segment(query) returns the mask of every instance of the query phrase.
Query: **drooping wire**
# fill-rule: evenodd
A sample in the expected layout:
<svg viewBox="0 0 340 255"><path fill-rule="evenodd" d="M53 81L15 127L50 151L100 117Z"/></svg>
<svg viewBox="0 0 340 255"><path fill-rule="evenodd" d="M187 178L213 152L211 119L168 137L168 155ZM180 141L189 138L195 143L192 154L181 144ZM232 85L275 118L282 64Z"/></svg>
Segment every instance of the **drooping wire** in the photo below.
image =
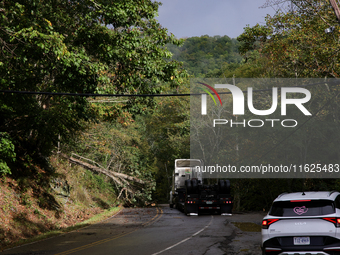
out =
<svg viewBox="0 0 340 255"><path fill-rule="evenodd" d="M202 95L202 93L198 93L172 94L106 94L84 93L75 93L59 92L29 91L22 91L4 90L0 90L0 93L11 94L36 94L56 96L71 96L92 97L171 97L176 96L174 97L191 96L198 96ZM337 80L333 81L327 81L316 83L297 86L299 87L303 87L314 86L327 83L327 84L332 85L338 85L340 81ZM254 92L258 92L269 91L272 89L261 89L257 90L252 91ZM219 92L219 94L231 94L231 92ZM243 93L247 93L247 91L243 91Z"/></svg>

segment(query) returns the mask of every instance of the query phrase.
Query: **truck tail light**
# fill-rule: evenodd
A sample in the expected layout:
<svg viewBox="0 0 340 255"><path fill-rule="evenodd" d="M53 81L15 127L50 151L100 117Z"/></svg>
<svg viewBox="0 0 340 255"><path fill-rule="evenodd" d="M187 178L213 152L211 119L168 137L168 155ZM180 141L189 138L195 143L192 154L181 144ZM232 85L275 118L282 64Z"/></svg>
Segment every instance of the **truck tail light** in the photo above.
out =
<svg viewBox="0 0 340 255"><path fill-rule="evenodd" d="M268 229L271 224L273 224L273 223L278 221L280 219L265 219L267 220L263 220L262 223L262 228L264 229Z"/></svg>
<svg viewBox="0 0 340 255"><path fill-rule="evenodd" d="M192 200L187 200L186 203L189 204L196 204L196 201Z"/></svg>

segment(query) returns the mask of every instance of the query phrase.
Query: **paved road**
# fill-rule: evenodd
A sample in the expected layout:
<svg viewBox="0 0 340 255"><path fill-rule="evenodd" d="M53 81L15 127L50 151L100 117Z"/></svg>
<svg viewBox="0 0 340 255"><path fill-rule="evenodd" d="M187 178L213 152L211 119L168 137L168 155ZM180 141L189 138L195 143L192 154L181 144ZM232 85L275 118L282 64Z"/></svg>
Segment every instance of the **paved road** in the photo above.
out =
<svg viewBox="0 0 340 255"><path fill-rule="evenodd" d="M160 206L162 207L146 208L124 209L118 214L102 223L97 224L63 235L42 241L5 251L1 254L43 255L44 254L67 255L67 254L82 255L94 255L109 254L128 255L132 254L147 255L155 255L159 254L166 255L172 254L213 255L226 254L230 255L237 254L253 254L260 254L258 249L260 237L259 233L251 233L252 239L251 243L247 238L247 234L236 228L231 222L234 217L238 221L242 221L249 220L249 215L226 216L214 215L204 215L188 217L182 213L175 209L171 209L166 206ZM259 221L262 215L253 215L253 221ZM242 249L243 242L246 242L250 248Z"/></svg>

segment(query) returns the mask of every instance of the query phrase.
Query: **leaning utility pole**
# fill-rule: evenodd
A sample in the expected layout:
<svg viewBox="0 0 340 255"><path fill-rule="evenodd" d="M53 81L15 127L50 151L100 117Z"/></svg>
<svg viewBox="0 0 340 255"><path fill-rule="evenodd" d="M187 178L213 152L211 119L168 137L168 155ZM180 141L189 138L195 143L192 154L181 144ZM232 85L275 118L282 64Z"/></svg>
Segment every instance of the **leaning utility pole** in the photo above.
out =
<svg viewBox="0 0 340 255"><path fill-rule="evenodd" d="M340 23L340 13L339 4L339 0L329 0L330 4L331 4L336 16L339 23Z"/></svg>

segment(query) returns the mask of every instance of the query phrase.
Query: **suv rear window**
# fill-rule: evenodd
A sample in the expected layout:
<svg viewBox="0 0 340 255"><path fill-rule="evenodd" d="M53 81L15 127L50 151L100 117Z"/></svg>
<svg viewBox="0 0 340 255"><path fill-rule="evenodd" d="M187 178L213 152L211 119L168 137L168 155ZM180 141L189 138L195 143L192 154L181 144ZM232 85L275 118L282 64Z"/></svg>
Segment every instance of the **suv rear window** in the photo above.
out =
<svg viewBox="0 0 340 255"><path fill-rule="evenodd" d="M297 216L301 216L299 217L308 216L314 216L325 215L335 213L335 207L333 201L329 200L313 200L309 201L280 201L274 202L270 210L269 215L276 216L290 216L288 217Z"/></svg>

